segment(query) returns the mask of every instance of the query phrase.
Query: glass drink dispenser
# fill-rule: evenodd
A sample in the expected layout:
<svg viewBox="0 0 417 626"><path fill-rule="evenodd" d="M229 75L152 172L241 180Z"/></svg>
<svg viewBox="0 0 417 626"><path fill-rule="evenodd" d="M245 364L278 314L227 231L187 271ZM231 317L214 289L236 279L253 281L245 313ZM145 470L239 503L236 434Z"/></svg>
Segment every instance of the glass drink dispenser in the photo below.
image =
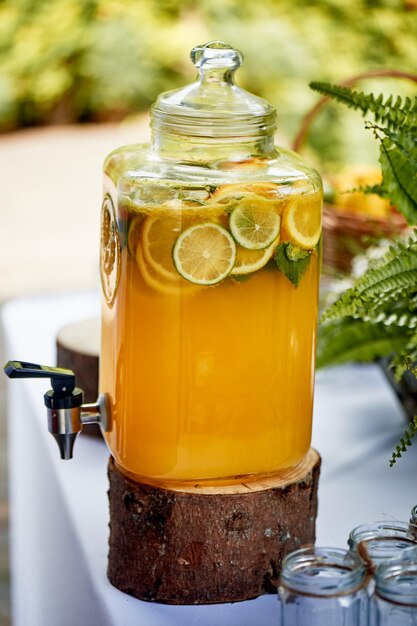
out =
<svg viewBox="0 0 417 626"><path fill-rule="evenodd" d="M320 176L294 153L274 147L275 111L267 102L235 86L233 75L243 59L239 52L219 41L192 49L191 58L198 70L198 80L185 88L160 95L152 109L152 144L122 147L106 159L101 226L102 346L100 365L100 391L108 396L110 423L104 435L119 470L136 480L168 485L173 481L228 481L275 472L298 464L310 447L320 253L322 191Z"/></svg>
<svg viewBox="0 0 417 626"><path fill-rule="evenodd" d="M75 439L85 423L99 422L112 456L109 465L110 538L108 578L116 588L142 599L177 604L191 604L238 601L275 590L282 556L306 543L314 543L319 455L310 449L320 256L322 189L320 176L295 154L274 146L275 111L267 102L235 86L233 75L243 59L238 51L219 41L192 49L191 57L198 70L198 79L186 88L160 95L152 109L152 139L150 145L133 145L114 151L105 162L101 229L102 341L100 359L100 394L96 403L85 405L72 371L23 362L9 362L5 369L9 377L49 377L53 388L45 394L49 429L58 443L62 458L71 459Z"/></svg>

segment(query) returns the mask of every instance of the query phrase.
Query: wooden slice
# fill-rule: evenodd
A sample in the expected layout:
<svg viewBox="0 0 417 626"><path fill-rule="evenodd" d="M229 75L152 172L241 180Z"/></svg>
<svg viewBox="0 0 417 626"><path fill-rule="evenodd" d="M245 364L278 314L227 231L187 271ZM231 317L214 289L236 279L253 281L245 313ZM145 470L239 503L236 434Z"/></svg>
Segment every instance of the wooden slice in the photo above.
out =
<svg viewBox="0 0 417 626"><path fill-rule="evenodd" d="M84 403L96 402L98 395L98 382L100 343L100 322L99 318L83 320L66 326L59 331L56 339L57 359L57 366L73 370L76 377L76 385L84 390ZM97 424L90 424L83 427L82 434L100 434L100 430Z"/></svg>
<svg viewBox="0 0 417 626"><path fill-rule="evenodd" d="M233 485L209 487L199 485L166 489L133 481L120 472L111 458L109 464L110 531L108 576L111 583L119 589L140 599L171 604L203 604L238 601L256 597L265 593L275 593L283 557L300 546L314 543L317 508L317 490L321 459L318 453L311 448L304 461L291 471Z"/></svg>

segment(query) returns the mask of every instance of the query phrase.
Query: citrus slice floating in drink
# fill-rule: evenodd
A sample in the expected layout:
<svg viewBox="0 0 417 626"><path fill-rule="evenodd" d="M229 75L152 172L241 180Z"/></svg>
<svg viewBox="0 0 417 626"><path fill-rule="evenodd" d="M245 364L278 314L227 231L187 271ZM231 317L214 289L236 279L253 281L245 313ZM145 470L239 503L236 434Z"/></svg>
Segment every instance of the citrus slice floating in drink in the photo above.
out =
<svg viewBox="0 0 417 626"><path fill-rule="evenodd" d="M278 236L280 229L280 223L281 219L274 202L273 202L255 194L250 194L241 199L230 215L229 224L231 232L238 243L245 248L252 250L258 250L263 249L270 245Z"/></svg>
<svg viewBox="0 0 417 626"><path fill-rule="evenodd" d="M143 279L148 286L153 290L161 294L172 296L177 296L180 294L191 294L200 288L185 280L176 272L176 279L166 279L153 269L146 261L141 246L137 246L136 255L136 260Z"/></svg>
<svg viewBox="0 0 417 626"><path fill-rule="evenodd" d="M173 280L166 280L152 268L145 259L141 246L137 246L136 259L142 276L146 284L154 290L162 294L173 295L178 293L178 284L177 286Z"/></svg>
<svg viewBox="0 0 417 626"><path fill-rule="evenodd" d="M234 240L227 230L218 224L205 222L191 226L178 237L173 248L173 261L176 269L181 276L192 283L200 285L212 285L221 281L231 273L236 260L236 246Z"/></svg>
<svg viewBox="0 0 417 626"><path fill-rule="evenodd" d="M235 264L231 272L232 275L243 275L252 273L264 267L271 258L279 242L279 236L271 245L264 249L260 250L251 250L243 247L238 244Z"/></svg>
<svg viewBox="0 0 417 626"><path fill-rule="evenodd" d="M127 238L127 248L129 252L132 256L136 256L136 251L140 238L140 230L143 220L142 216L135 216L131 221L129 226Z"/></svg>
<svg viewBox="0 0 417 626"><path fill-rule="evenodd" d="M292 202L287 205L283 215L283 226L290 239L300 247L306 249L314 248L318 243L321 233L321 213L316 202L312 202L309 198L304 201Z"/></svg>
<svg viewBox="0 0 417 626"><path fill-rule="evenodd" d="M172 248L174 243L181 231L181 227L182 223L181 216L161 214L155 216L147 217L143 224L141 234L141 241L144 259L153 270L162 277L168 280L177 280L178 274L174 266L172 259Z"/></svg>
<svg viewBox="0 0 417 626"><path fill-rule="evenodd" d="M218 187L211 197L211 201L224 203L234 199L235 200L249 193L272 199L277 199L277 185L273 183L230 183Z"/></svg>

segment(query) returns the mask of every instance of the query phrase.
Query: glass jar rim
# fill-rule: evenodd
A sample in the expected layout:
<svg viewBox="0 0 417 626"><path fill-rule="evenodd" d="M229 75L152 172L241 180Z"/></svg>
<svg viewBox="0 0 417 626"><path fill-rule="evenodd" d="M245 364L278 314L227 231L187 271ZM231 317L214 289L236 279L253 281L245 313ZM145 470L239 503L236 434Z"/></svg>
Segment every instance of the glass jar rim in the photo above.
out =
<svg viewBox="0 0 417 626"><path fill-rule="evenodd" d="M326 597L333 596L348 595L360 589L365 584L366 572L365 564L358 554L342 548L326 547L312 547L301 548L287 555L283 560L280 580L280 584L298 593L311 596L322 596ZM320 571L326 575L320 577Z"/></svg>
<svg viewBox="0 0 417 626"><path fill-rule="evenodd" d="M353 528L349 533L348 544L350 549L362 541L367 541L379 537L403 537L408 539L412 542L417 543L417 526L410 522L379 520L377 521L363 523Z"/></svg>
<svg viewBox="0 0 417 626"><path fill-rule="evenodd" d="M348 545L349 549L359 554L367 565L369 571L373 573L377 566L389 560L400 558L404 553L417 547L417 526L408 522L398 521L388 521L384 520L365 523L358 526L351 530L348 539Z"/></svg>
<svg viewBox="0 0 417 626"><path fill-rule="evenodd" d="M375 594L386 600L411 607L417 607L417 553L414 560L400 559L388 561L382 564L377 567L374 575L375 585Z"/></svg>

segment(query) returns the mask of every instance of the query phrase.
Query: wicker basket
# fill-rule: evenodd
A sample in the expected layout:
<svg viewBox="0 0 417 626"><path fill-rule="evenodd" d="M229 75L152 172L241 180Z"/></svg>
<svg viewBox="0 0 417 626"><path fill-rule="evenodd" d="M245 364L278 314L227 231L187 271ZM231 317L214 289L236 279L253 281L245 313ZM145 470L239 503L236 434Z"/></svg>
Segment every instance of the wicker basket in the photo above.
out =
<svg viewBox="0 0 417 626"><path fill-rule="evenodd" d="M331 272L341 272L346 273L350 271L353 257L358 253L365 250L369 245L382 238L392 238L399 234L407 228L407 223L403 216L394 210L386 218L370 216L364 213L352 212L333 204L325 204L323 211L323 268ZM352 86L360 80L372 78L394 78L405 79L417 84L417 76L409 73L395 70L381 70L360 74L342 82L341 86ZM293 149L299 153L308 132L311 124L320 110L331 100L325 95L316 104L303 118L299 131L293 143Z"/></svg>
<svg viewBox="0 0 417 626"><path fill-rule="evenodd" d="M362 214L347 212L346 209L341 210L335 205L324 204L323 211L323 268L348 273L351 269L353 256L364 251L371 244L382 238L392 238L399 234L407 228L407 223L402 215L393 210L387 219L371 217Z"/></svg>

